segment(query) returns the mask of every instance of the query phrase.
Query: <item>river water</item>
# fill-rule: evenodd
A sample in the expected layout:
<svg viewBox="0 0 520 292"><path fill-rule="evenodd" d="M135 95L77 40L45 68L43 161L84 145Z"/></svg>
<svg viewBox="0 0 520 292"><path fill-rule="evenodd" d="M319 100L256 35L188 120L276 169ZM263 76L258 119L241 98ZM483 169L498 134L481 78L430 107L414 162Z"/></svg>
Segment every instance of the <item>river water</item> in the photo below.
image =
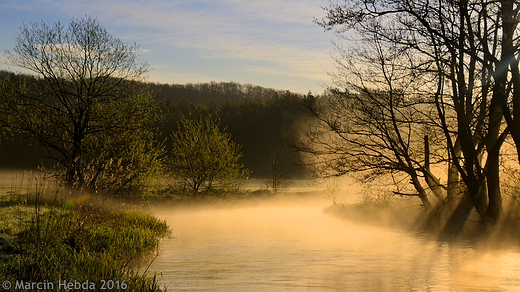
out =
<svg viewBox="0 0 520 292"><path fill-rule="evenodd" d="M520 291L520 250L516 248L488 250L464 242L456 243L441 242L424 235L410 233L402 230L384 228L347 221L323 213L324 203L287 203L281 204L264 204L235 207L200 208L184 209L180 208L156 210L155 215L167 220L172 230L172 237L161 241L160 254L150 266L149 273L156 272L160 283L170 291Z"/></svg>

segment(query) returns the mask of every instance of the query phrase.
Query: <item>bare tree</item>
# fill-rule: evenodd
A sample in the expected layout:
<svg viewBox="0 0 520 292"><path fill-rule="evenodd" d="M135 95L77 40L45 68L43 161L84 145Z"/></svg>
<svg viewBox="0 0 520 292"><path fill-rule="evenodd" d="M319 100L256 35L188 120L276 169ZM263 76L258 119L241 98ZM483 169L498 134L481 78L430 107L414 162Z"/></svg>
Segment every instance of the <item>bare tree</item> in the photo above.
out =
<svg viewBox="0 0 520 292"><path fill-rule="evenodd" d="M433 207L427 193L431 190L440 203L446 198L445 188L431 170L431 165L444 164L446 152L440 141L443 134L436 121L431 118L436 109L434 103L417 94L416 90L422 85L407 76L408 72L401 67L404 56L396 47L384 48L381 42L367 40L364 44L364 48L356 51L339 51L344 55L336 60L340 74L334 76L338 85L346 86L346 90L331 89L327 95L316 98L309 96L307 100L308 109L321 123L308 134L305 140L300 141L297 150L318 156L315 167L320 175L329 176L348 174L362 174L361 180L367 182L381 175L387 175L392 178L397 188L395 193L401 195L412 195L420 198L424 207L429 210ZM415 192L405 192L410 182Z"/></svg>
<svg viewBox="0 0 520 292"><path fill-rule="evenodd" d="M278 152L275 152L270 154L266 160L269 168L269 173L270 177L266 182L267 187L271 189L274 193L278 193L289 186L291 182L290 180L290 176L288 172L288 164Z"/></svg>
<svg viewBox="0 0 520 292"><path fill-rule="evenodd" d="M339 195L340 189L337 177L333 177L333 178L326 181L326 188L323 193L325 193L324 198L331 200L335 206L338 202L339 200Z"/></svg>
<svg viewBox="0 0 520 292"><path fill-rule="evenodd" d="M426 98L434 101L437 109L437 120L445 136L451 167L457 171L475 208L484 222L496 222L500 215L502 207L502 197L500 187L500 149L511 128L518 149L518 127L520 112L520 95L516 89L520 86L518 70L518 4L511 0L491 1L409 1L383 0L373 1L357 0L332 4L327 8L328 16L318 23L327 29L335 30L341 37L345 31L352 30L363 38L382 43L384 48L395 48L409 59L400 64L404 72L409 72L408 78L424 81L418 91ZM454 124L449 121L454 111L456 119ZM369 80L371 76L364 74L362 79ZM377 76L385 75L381 70Z"/></svg>

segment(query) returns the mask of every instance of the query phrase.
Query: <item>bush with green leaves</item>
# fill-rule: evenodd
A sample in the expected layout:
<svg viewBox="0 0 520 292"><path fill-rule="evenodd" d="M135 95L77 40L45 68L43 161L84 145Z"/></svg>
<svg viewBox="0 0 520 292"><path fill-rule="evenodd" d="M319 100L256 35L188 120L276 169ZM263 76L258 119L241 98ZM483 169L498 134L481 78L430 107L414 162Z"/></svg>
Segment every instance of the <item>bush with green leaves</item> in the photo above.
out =
<svg viewBox="0 0 520 292"><path fill-rule="evenodd" d="M160 158L163 152L156 140L158 135L159 111L150 89L142 83L149 65L139 58L139 46L127 44L107 32L95 18L74 19L66 26L60 23L49 24L44 22L25 24L16 36L14 49L6 54L9 64L27 70L36 76L35 78L3 75L0 81L0 95L3 114L0 118L0 128L6 127L17 136L30 138L45 148L48 157L56 162L56 175L71 187L93 191L104 189L119 191L141 184L141 179L147 175L156 174L161 168Z"/></svg>
<svg viewBox="0 0 520 292"><path fill-rule="evenodd" d="M229 190L237 187L240 182L248 177L248 172L237 161L241 157L240 150L240 146L233 142L229 133L219 128L219 122L207 116L206 118L192 119L183 118L178 124L178 130L174 131L171 136L172 144L172 155L170 160L171 174L182 185L183 189L189 190L194 193L204 192L206 193L221 190Z"/></svg>

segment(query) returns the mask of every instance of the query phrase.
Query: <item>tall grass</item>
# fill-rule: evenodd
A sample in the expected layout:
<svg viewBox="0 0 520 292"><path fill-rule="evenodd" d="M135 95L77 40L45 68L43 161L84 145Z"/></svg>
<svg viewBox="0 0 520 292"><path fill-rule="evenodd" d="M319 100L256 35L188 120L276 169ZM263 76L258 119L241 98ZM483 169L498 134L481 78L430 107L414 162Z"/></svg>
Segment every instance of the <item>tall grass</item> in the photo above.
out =
<svg viewBox="0 0 520 292"><path fill-rule="evenodd" d="M8 193L4 191L0 198L0 279L7 280L14 284L16 281L56 283L54 290L58 290L57 281L76 281L80 282L91 281L99 290L102 280L120 283L124 281L125 285L113 290L130 291L160 291L155 277L146 277L145 273L139 273L134 264L144 256L158 247L160 238L168 233L168 228L166 223L150 215L136 211L116 211L90 204L88 195L59 190L44 184L44 180L39 180L34 188L10 187ZM67 197L62 196L67 192Z"/></svg>

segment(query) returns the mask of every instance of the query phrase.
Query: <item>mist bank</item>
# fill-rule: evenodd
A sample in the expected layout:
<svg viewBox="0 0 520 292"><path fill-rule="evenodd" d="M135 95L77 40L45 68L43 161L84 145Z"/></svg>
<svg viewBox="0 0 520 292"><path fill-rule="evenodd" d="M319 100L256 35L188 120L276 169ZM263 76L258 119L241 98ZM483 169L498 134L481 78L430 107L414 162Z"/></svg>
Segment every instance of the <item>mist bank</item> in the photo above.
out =
<svg viewBox="0 0 520 292"><path fill-rule="evenodd" d="M426 212L415 200L399 198L394 198L383 203L372 201L360 200L350 203L330 204L323 209L324 213L341 219L358 223L386 228L403 230L413 234L424 236L443 242L466 242L483 248L520 248L520 210L516 202L508 201L503 204L506 211L499 221L491 228L480 221L477 212L468 205L469 211L456 213L449 209L438 209L430 213Z"/></svg>
<svg viewBox="0 0 520 292"><path fill-rule="evenodd" d="M375 226L362 221L343 220L323 212L323 206L329 206L331 202L323 198L323 189L314 192L316 201L296 198L285 200L280 196L248 203L172 208L157 206L153 213L170 224L173 237L161 241L162 254L150 265L150 271L157 271L159 282L164 284L170 290L214 290L267 291L433 291L513 291L520 285L518 260L520 256L519 249L506 250L477 248L470 242L452 242L440 241L424 233L410 232L394 227ZM410 209L417 209L417 205L410 201L404 201L412 204ZM401 209L403 213L409 214L408 209ZM372 214L360 213L366 218Z"/></svg>

